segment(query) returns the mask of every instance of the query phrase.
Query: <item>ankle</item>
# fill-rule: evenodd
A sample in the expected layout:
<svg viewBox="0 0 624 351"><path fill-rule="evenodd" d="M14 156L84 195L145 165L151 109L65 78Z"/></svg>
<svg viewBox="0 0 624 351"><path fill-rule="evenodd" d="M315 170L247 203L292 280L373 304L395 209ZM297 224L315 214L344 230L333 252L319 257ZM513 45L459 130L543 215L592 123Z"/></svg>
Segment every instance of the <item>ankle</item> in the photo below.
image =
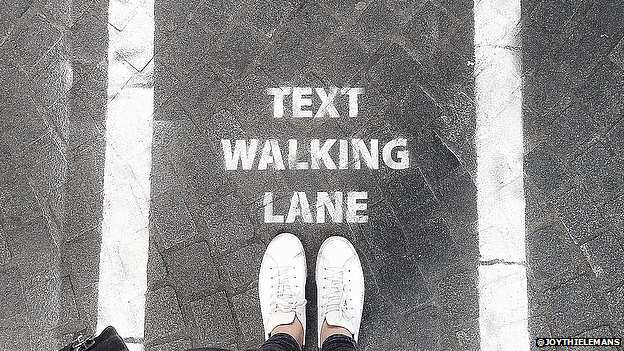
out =
<svg viewBox="0 0 624 351"><path fill-rule="evenodd" d="M303 344L303 328L302 324L296 316L292 323L288 324L278 325L271 331L271 335L279 333L284 333L289 335L293 337L301 348Z"/></svg>
<svg viewBox="0 0 624 351"><path fill-rule="evenodd" d="M353 337L353 336L349 330L343 327L329 325L325 320L324 322L321 329L320 338L320 344L322 345L328 337L332 336L333 335L344 335L349 337Z"/></svg>

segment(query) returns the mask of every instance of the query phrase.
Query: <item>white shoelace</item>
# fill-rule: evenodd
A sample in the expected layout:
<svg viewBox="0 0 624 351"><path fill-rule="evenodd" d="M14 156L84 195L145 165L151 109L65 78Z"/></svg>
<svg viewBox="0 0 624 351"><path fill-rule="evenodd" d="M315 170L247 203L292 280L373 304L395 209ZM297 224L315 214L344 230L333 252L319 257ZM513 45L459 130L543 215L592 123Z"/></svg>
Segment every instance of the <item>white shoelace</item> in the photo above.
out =
<svg viewBox="0 0 624 351"><path fill-rule="evenodd" d="M353 316L349 311L348 302L347 300L348 296L345 285L344 279L344 273L349 270L336 267L326 267L325 270L330 271L330 275L323 278L329 280L329 284L323 287L328 290L321 297L327 300L326 304L322 307L326 307L326 312L340 311L343 317L347 320L351 320Z"/></svg>
<svg viewBox="0 0 624 351"><path fill-rule="evenodd" d="M276 291L271 297L272 299L271 304L273 307L272 313L279 311L286 313L295 311L297 307L305 306L307 300L298 300L295 291L299 286L291 282L297 277L291 272L296 268L291 266L285 266L281 267L272 267L271 270L277 270L276 276L272 286Z"/></svg>

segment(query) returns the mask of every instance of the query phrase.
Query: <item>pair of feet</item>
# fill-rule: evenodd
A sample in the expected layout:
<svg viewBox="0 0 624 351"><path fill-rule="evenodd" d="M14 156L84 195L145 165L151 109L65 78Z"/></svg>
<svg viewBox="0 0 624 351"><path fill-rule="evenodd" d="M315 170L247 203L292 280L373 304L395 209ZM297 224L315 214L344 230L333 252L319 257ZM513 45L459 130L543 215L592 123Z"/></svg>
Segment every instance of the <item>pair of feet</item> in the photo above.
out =
<svg viewBox="0 0 624 351"><path fill-rule="evenodd" d="M272 334L281 333L291 334L301 347L305 339L306 319L306 310L305 287L307 274L305 253L302 244L296 236L284 232L275 237L268 246L264 255L259 274L259 296L266 339ZM316 272L318 320L318 343L319 349L326 338L334 334L341 334L353 337L357 342L364 300L364 279L360 261L356 251L348 240L334 236L324 241L317 255Z"/></svg>

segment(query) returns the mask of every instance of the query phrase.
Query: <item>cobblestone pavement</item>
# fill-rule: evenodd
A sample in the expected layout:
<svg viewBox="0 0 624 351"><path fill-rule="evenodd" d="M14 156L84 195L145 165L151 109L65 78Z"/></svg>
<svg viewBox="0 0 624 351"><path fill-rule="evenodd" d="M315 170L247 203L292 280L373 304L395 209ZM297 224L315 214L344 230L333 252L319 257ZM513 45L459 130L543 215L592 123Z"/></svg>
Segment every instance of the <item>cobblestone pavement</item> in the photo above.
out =
<svg viewBox="0 0 624 351"><path fill-rule="evenodd" d="M604 335L621 337L624 333L624 228L622 219L624 212L624 132L623 108L624 80L624 22L619 14L624 13L624 3L612 1L523 1L524 78L525 178L527 239L530 297L530 323L532 334L549 336L570 335L589 336Z"/></svg>
<svg viewBox="0 0 624 351"><path fill-rule="evenodd" d="M155 56L152 64L125 72L129 76L154 74L155 102L151 181L150 238L144 343L147 350L176 350L207 345L243 349L257 345L264 339L257 295L257 272L266 245L280 230L294 233L303 241L309 264L307 350L316 345L316 290L313 282L314 258L323 239L337 234L352 240L363 261L367 293L360 343L361 350L479 350L478 245L474 90L473 1L456 0L292 1L283 0L155 1ZM94 332L96 324L107 96L108 0L0 0L0 350L56 350L80 331ZM624 167L624 2L613 0L523 0L523 48L526 223L531 337L624 336ZM409 169L393 170L382 163L378 169L225 171L220 139L288 140L378 138L381 145L395 138L406 138L411 162ZM368 223L264 224L263 193L273 192L275 213L286 214L292 192L306 192L311 203L317 191L368 191ZM348 117L344 98L335 99L341 117L300 121L289 117L290 107L282 119L273 118L272 98L265 89L279 87L331 87L363 87L357 119ZM132 32L136 1L113 1L128 7L127 18L115 18L119 32Z"/></svg>

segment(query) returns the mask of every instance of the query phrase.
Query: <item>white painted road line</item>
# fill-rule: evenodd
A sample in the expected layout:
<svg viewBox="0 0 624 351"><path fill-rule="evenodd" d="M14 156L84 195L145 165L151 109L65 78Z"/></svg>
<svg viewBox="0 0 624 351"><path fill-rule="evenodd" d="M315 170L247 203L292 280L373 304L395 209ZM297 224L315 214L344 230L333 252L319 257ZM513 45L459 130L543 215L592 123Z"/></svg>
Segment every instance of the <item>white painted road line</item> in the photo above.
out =
<svg viewBox="0 0 624 351"><path fill-rule="evenodd" d="M525 204L523 184L523 137L522 114L521 47L519 38L520 18L520 0L475 0L474 10L475 18L475 50L476 60L475 71L477 123L476 137L478 162L477 175L479 227L479 244L481 260L479 267L479 319L482 351L501 350L530 350L528 327L528 307L526 273L525 234Z"/></svg>
<svg viewBox="0 0 624 351"><path fill-rule="evenodd" d="M145 296L147 288L147 269L149 234L148 229L149 217L153 99L153 66L150 62L154 52L154 36L153 3L141 0L126 1L109 0L109 38L108 97L104 186L104 200L98 293L98 310L97 333L101 332L107 325L113 325L122 337L132 339L136 343L127 343L130 350L143 350L145 311Z"/></svg>

